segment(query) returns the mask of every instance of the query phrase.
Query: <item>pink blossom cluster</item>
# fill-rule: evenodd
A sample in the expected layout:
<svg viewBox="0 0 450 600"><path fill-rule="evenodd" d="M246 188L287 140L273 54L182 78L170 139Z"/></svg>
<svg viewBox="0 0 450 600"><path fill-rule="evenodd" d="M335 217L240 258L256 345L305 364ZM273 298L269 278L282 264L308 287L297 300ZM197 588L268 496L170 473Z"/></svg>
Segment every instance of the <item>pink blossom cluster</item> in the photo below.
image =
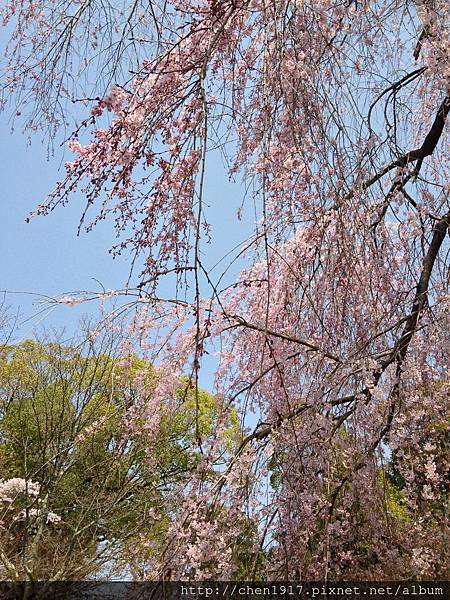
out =
<svg viewBox="0 0 450 600"><path fill-rule="evenodd" d="M32 497L38 497L40 490L40 484L32 481L17 477L5 480L1 479L0 482L0 500L9 503L14 502L15 498L20 494L26 494Z"/></svg>
<svg viewBox="0 0 450 600"><path fill-rule="evenodd" d="M15 520L22 521L30 519L34 520L40 518L42 513L42 509L34 508L29 509L20 511ZM46 515L46 523L51 525L57 524L61 522L61 517L52 511L48 511Z"/></svg>

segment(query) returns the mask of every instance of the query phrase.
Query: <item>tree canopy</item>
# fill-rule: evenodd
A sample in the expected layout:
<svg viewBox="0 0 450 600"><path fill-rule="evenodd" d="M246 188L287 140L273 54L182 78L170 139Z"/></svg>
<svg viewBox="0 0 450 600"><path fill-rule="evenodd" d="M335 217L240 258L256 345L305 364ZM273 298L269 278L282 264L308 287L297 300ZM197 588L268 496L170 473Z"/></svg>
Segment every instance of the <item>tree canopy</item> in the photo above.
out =
<svg viewBox="0 0 450 600"><path fill-rule="evenodd" d="M147 552L155 537L150 526L132 550L146 577L230 577L241 571L237 549L246 528L253 532L248 543L249 573L273 579L445 577L448 564L448 494L449 245L448 148L449 76L448 3L443 0L175 0L143 2L12 0L1 12L12 37L6 52L4 98L28 132L41 130L53 138L64 130L71 155L62 178L34 213L41 216L66 204L78 192L86 201L79 226L91 231L100 220L111 219L118 238L112 252L131 256L131 275L123 290L96 294L102 301L112 296L136 303L129 325L154 368L157 383L147 407L146 420L131 419L129 431L157 448L173 406L173 391L184 376L194 399L194 433L188 438L189 477L169 490L165 501L177 502L157 554ZM242 198L241 210L228 215L236 229L255 224L245 243L224 256L222 273L208 267L208 245L228 234L211 228L211 209L222 201L208 192L208 173L220 163ZM199 382L203 368L216 358L214 396L240 413L239 444L228 447L229 429L220 414L202 435ZM93 296L61 297L68 305ZM72 102L76 107L76 125L71 118ZM132 411L143 405L132 397ZM232 276L234 264L245 266Z"/></svg>
<svg viewBox="0 0 450 600"><path fill-rule="evenodd" d="M150 444L146 438L147 420L156 416L145 414L156 383L155 372L151 365L133 355L125 360L115 354L117 342L105 338L102 343L69 345L53 341L29 340L17 345L5 346L0 353L0 534L2 549L0 573L14 579L80 579L100 573L122 574L134 566L130 556L144 526L152 541L147 553L156 552L163 539L176 503L166 502L167 493L175 483L180 486L200 459L199 453L191 450L190 443L195 436L195 399L182 379L173 399L172 413L162 415L157 437ZM209 435L218 416L215 398L200 390L198 429L201 435ZM236 414L228 419L228 439L231 446L237 434ZM130 420L138 422L142 428L137 436L130 428ZM137 411L137 401L142 404L143 410Z"/></svg>

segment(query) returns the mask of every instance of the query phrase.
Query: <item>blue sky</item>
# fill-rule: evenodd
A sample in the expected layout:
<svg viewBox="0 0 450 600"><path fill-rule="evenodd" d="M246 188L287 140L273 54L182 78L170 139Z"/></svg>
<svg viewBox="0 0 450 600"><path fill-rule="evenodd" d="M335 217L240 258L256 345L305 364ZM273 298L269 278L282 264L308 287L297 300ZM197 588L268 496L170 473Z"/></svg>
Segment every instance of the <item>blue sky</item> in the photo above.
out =
<svg viewBox="0 0 450 600"><path fill-rule="evenodd" d="M103 222L92 235L82 234L77 238L77 228L82 198L74 197L70 205L45 217L34 218L27 224L25 219L38 203L43 201L61 174L60 166L61 156L47 160L45 145L36 137L28 147L26 137L17 132L11 134L4 112L0 121L0 131L3 142L0 149L0 174L2 185L2 201L0 207L1 239L0 246L2 259L0 289L10 292L30 292L52 296L80 289L94 289L97 285L92 278L98 279L107 288L121 286L128 271L127 260L113 260L107 251L113 240L111 227ZM55 310L44 320L46 325L60 327L67 325L72 328L81 313L93 309L86 306L81 310L62 307ZM22 293L8 294L7 303L21 310L21 321L31 316L41 306L32 306L32 297Z"/></svg>
<svg viewBox="0 0 450 600"><path fill-rule="evenodd" d="M84 204L82 194L74 195L68 206L58 209L46 217L37 217L26 223L26 218L38 203L42 202L64 172L61 149L59 155L47 160L46 148L36 136L28 146L26 137L18 131L12 133L7 121L7 115L2 113L0 123L0 132L3 142L0 148L0 174L2 185L2 200L0 208L2 265L0 290L30 292L55 295L76 290L97 288L94 278L98 280L107 288L122 287L128 275L130 261L127 255L113 260L108 250L115 241L112 223L102 221L89 235L83 232L77 237L77 227ZM236 243L243 241L246 227L236 228L235 211L240 202L239 186L229 184L218 159L213 160L208 182L206 200L211 206L210 214L216 235L214 241L208 248L208 263L212 264ZM17 296L15 303L29 306L29 299ZM65 322L62 318L54 316L58 321Z"/></svg>
<svg viewBox="0 0 450 600"><path fill-rule="evenodd" d="M54 157L48 158L46 145L38 137L32 138L31 145L21 131L18 122L13 133L8 122L8 112L0 113L0 131L2 142L0 149L0 171L2 200L0 204L0 249L1 253L0 290L7 290L6 302L11 308L11 312L19 314L15 340L27 339L43 328L60 330L64 328L68 338L75 333L80 317L87 315L96 318L99 309L95 303L83 304L75 307L53 306L39 302L39 295L55 296L80 290L100 290L99 281L106 289L123 288L129 274L130 258L126 255L113 260L108 251L115 241L112 223L102 222L89 234L83 232L77 237L77 228L84 203L82 194L74 195L68 206L60 208L46 217L35 217L27 224L26 218L36 205L42 202L64 172L64 162L69 159L70 153L56 146ZM252 229L252 220L249 216L237 226L236 211L242 201L243 189L238 185L229 183L219 156L210 157L205 193L205 203L210 206L208 213L212 226L212 243L204 247L204 262L211 266L235 246L243 242ZM203 385L209 387L212 381L213 364L206 364L201 379ZM240 269L237 265L232 268L228 281ZM168 297L173 290L164 289ZM223 268L214 273L219 276Z"/></svg>
<svg viewBox="0 0 450 600"><path fill-rule="evenodd" d="M14 341L30 338L44 328L60 331L64 329L68 339L76 332L80 318L87 315L95 319L99 315L96 303L85 303L74 307L50 305L42 302L44 296L54 297L81 290L101 290L99 283L106 289L121 289L127 281L131 262L128 254L113 260L108 251L115 242L113 223L101 221L89 235L83 231L77 236L78 223L85 203L81 193L72 196L70 205L58 209L47 217L36 217L27 223L26 218L47 195L64 175L64 162L71 159L71 152L59 147L59 140L55 140L54 156L48 156L47 144L37 135L30 139L21 132L21 122L18 118L13 132L11 128L11 108L7 107L0 115L0 171L1 191L0 214L0 291L6 291L6 303L11 313L18 315ZM244 193L242 186L229 183L225 168L217 150L208 160L204 202L212 229L212 243L203 247L203 264L210 267L236 246L241 245L252 232L254 219L250 201L240 223L236 218L236 211L240 207ZM203 386L209 386L212 380L212 365L208 360L202 375ZM230 283L242 266L242 260L234 265L222 284ZM0 47L6 42L7 28L0 28ZM224 261L213 274L216 280L228 261ZM163 291L166 298L174 295L167 282ZM86 114L81 113L74 117L80 119Z"/></svg>

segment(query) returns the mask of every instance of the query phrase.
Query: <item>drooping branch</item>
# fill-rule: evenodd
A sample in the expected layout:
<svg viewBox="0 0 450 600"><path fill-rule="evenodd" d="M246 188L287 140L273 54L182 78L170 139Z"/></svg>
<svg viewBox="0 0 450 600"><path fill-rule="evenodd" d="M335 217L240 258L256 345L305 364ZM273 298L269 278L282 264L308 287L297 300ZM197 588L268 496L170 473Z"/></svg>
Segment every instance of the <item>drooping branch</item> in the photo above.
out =
<svg viewBox="0 0 450 600"><path fill-rule="evenodd" d="M438 255L445 238L446 232L450 225L450 211L440 219L434 226L432 240L422 264L422 268L413 303L411 313L406 318L406 322L399 340L391 350L388 356L373 373L375 387L386 370L395 360L399 366L404 361L408 348L416 330L422 313L428 302L428 292L431 275ZM278 429L284 422L296 417L309 407L302 404L299 409L287 415L278 415L277 421L272 424L259 424L251 434L245 438L241 444L240 448L244 447L253 440L262 440ZM367 387L353 394L333 400L330 405L335 406L354 402L359 397L363 397L367 403L372 399L372 388ZM371 445L371 454L376 448L386 433L383 429L384 433ZM356 407L356 403L354 408L345 413L345 419L352 415ZM313 349L317 351L318 347Z"/></svg>
<svg viewBox="0 0 450 600"><path fill-rule="evenodd" d="M399 340L393 349L391 355L387 360L391 363L394 359L401 362L404 360L410 343L415 332L421 315L428 302L428 294L431 275L438 255L445 238L447 230L450 225L450 212L448 212L434 225L433 236L428 251L423 261L421 273L413 303L412 310L404 326L403 332Z"/></svg>

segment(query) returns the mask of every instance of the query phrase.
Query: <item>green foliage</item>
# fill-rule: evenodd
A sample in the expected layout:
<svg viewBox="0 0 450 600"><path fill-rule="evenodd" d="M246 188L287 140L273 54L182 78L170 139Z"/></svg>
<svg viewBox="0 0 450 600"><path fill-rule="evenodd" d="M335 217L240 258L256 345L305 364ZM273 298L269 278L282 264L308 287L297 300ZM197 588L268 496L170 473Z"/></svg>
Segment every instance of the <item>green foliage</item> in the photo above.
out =
<svg viewBox="0 0 450 600"><path fill-rule="evenodd" d="M387 511L392 518L398 521L407 522L411 520L407 510L405 499L401 490L401 487L398 482L392 480L389 474L384 470L380 468L379 477L380 484L384 490L384 495Z"/></svg>
<svg viewBox="0 0 450 600"><path fill-rule="evenodd" d="M221 417L214 397L203 391L195 391L186 379L180 382L176 410L162 417L157 435L149 449L144 431L127 431L124 418L138 393L145 406L146 395L150 398L156 383L155 371L151 365L133 355L123 362L113 354L110 347L98 350L86 344L78 348L57 343L28 340L18 345L5 347L0 354L0 468L3 480L18 477L40 483L40 496L47 499L45 508L61 516L61 523L46 526L39 538L38 553L27 552L26 545L37 539L27 531L27 523L10 522L10 542L4 545L14 563L27 563L34 577L52 578L57 572L61 578L87 576L102 568L102 560L98 560L100 543L109 545L116 564L126 564L126 553L144 525L155 549L162 542L173 508L164 504L164 492L188 474L197 464L200 454L193 441L210 436ZM237 414L227 415L227 438L231 445L237 436L238 426ZM139 390L135 384L139 376ZM147 518L150 513L158 518ZM16 552L22 546L25 550Z"/></svg>

